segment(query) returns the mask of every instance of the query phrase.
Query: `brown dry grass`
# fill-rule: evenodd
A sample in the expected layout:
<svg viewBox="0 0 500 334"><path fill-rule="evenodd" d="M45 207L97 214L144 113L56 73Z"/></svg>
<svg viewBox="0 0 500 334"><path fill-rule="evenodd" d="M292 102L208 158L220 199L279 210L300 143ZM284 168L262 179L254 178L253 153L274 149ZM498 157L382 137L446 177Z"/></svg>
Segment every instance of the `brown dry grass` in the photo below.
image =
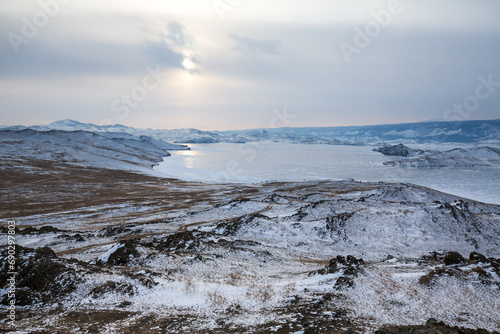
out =
<svg viewBox="0 0 500 334"><path fill-rule="evenodd" d="M24 168L15 168L3 165L0 187L0 218L6 219L67 211L76 211L82 214L89 214L95 222L99 222L100 212L94 212L88 207L106 205L120 206L125 204L149 207L148 213L166 212L172 209L188 209L200 203L211 204L218 202L221 196L220 191L225 190L225 196L230 196L234 198L242 198L259 192L259 188L227 185L212 186L200 183L186 182L174 179L155 177L127 171L80 167L71 165L44 161L32 161L28 162L19 162ZM141 216L141 212L130 215ZM25 168L32 170L27 172Z"/></svg>

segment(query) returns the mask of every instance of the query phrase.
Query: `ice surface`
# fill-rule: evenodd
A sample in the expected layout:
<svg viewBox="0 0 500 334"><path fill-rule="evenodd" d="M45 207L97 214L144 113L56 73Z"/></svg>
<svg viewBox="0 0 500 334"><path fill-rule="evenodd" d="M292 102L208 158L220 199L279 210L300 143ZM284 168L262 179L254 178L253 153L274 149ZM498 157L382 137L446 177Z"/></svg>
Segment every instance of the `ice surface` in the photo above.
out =
<svg viewBox="0 0 500 334"><path fill-rule="evenodd" d="M169 176L181 179L209 182L225 182L250 183L274 180L283 181L323 180L327 179L336 180L352 179L364 181L406 182L425 186L459 196L490 203L500 204L500 166L451 168L404 168L382 165L388 157L373 151L371 146L311 145L266 143L248 144L201 144L191 145L191 151L173 152L171 157L166 158L154 169ZM431 145L433 147L413 145L417 148L439 150L451 150L455 145Z"/></svg>

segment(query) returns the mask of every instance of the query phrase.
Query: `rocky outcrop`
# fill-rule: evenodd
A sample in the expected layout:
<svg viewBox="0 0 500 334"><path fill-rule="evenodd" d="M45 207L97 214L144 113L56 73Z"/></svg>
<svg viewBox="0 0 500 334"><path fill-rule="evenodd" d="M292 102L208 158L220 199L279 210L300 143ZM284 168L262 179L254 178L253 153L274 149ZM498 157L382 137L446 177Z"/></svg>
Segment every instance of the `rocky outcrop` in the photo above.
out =
<svg viewBox="0 0 500 334"><path fill-rule="evenodd" d="M493 257L488 258L482 254L475 252L470 253L469 259L465 259L459 252L449 252L444 255L444 258L428 257L428 259L435 260L433 259L441 260L444 266L439 266L432 270L427 274L419 278L419 283L431 287L442 277L454 277L469 281L479 282L484 285L494 286L495 285L500 288L500 283L495 276L500 277L500 259L492 258Z"/></svg>
<svg viewBox="0 0 500 334"><path fill-rule="evenodd" d="M137 250L137 245L135 241L131 240L126 240L114 246L103 255L94 262L98 265L102 265L106 264L111 265L120 265L127 266L131 260L139 256L139 252Z"/></svg>
<svg viewBox="0 0 500 334"><path fill-rule="evenodd" d="M385 146L374 149L373 150L373 151L382 153L382 154L386 155L397 156L401 156L405 157L410 156L416 156L424 154L428 152L430 152L429 151L417 149L413 149L406 146L401 143L393 146Z"/></svg>
<svg viewBox="0 0 500 334"><path fill-rule="evenodd" d="M362 266L366 263L361 258L357 258L351 255L346 256L338 255L337 257L330 260L329 265L325 267L315 271L309 273L310 276L320 274L318 275L323 275L332 274L338 272L342 272L341 276L337 279L334 288L338 290L349 288L354 286L354 278L358 277L358 274L363 272Z"/></svg>
<svg viewBox="0 0 500 334"><path fill-rule="evenodd" d="M498 331L491 332L481 328L477 329L473 329L460 327L456 326L453 327L449 326L442 322L440 322L433 318L430 318L425 325L417 326L387 326L376 331L375 330L375 334L432 334L440 333L443 334L491 334L498 334Z"/></svg>
<svg viewBox="0 0 500 334"><path fill-rule="evenodd" d="M6 284L4 288L16 295L15 296L16 305L21 306L52 302L60 299L76 289L76 286L79 281L75 270L68 266L66 262L57 258L53 250L48 247L44 247L36 249L28 248L20 246L16 246L16 268L12 268L9 264L7 250L2 252L2 260L0 263L0 281ZM15 288L11 289L9 285L9 280L12 276L8 274L16 269L18 270L15 276ZM1 300L0 303L4 305L9 305L9 295L5 294Z"/></svg>

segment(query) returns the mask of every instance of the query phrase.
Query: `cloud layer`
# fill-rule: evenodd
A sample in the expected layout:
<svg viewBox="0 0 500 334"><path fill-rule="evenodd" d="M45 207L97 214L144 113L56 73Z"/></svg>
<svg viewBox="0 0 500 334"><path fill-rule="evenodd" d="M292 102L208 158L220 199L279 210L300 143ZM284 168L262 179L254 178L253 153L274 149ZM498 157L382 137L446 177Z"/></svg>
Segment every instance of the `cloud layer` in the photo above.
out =
<svg viewBox="0 0 500 334"><path fill-rule="evenodd" d="M55 6L56 0L46 0L39 3L53 4L51 11L34 2L10 0L0 11L0 74L0 107L3 124L35 124L70 118L86 122L100 123L104 120L133 126L163 128L193 127L210 130L267 127L274 108L285 108L296 116L290 126L317 126L406 122L444 117L447 110L472 95L480 77L490 76L500 83L500 18L500 3L492 0L453 2L399 1L397 11L391 12L394 1L363 1L347 3L321 0L307 5L303 1L245 2L228 8L221 17L211 2L194 1L190 6L154 1L140 7L133 2L109 2L103 7L94 2L73 1ZM124 115L112 110L113 101L140 91L149 68L161 68L161 82ZM498 118L500 104L500 88L495 91L466 117L470 119ZM353 47L348 58L341 45ZM25 33L34 27L36 32L27 37ZM12 44L13 39L18 42L17 49Z"/></svg>

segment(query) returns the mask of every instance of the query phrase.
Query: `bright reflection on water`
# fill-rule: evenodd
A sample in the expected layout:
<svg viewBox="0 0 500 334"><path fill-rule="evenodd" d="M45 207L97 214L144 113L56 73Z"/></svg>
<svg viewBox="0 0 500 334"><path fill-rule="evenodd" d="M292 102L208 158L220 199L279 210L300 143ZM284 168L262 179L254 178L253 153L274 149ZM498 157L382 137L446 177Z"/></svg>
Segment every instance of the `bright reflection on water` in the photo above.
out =
<svg viewBox="0 0 500 334"><path fill-rule="evenodd" d="M174 151L173 153L177 159L177 157L182 157L184 166L189 169L193 169L197 167L198 160L196 158L204 154L199 150L187 150L185 151Z"/></svg>

